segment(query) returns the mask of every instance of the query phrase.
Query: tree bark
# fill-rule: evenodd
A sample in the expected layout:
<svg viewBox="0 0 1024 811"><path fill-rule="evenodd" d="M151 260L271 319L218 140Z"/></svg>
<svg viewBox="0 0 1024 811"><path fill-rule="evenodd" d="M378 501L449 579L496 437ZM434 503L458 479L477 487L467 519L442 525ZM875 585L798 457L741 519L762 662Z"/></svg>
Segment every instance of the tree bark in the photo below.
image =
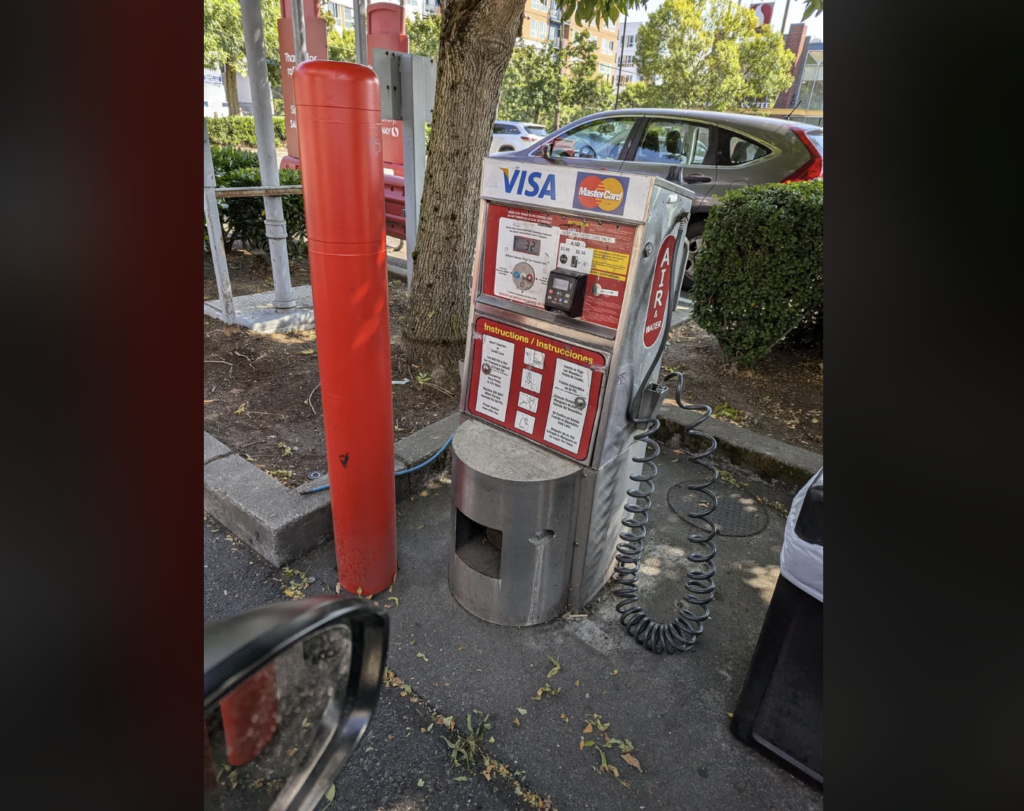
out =
<svg viewBox="0 0 1024 811"><path fill-rule="evenodd" d="M229 115L240 115L240 107L238 99L237 78L237 74L233 67L229 64L225 64L222 70Z"/></svg>
<svg viewBox="0 0 1024 811"><path fill-rule="evenodd" d="M445 0L442 10L436 90L431 138L425 169L410 308L403 324L403 348L409 362L430 373L435 379L457 381L458 362L463 358L470 300L483 158L487 155L503 76L511 58L516 39L521 33L525 0Z"/></svg>

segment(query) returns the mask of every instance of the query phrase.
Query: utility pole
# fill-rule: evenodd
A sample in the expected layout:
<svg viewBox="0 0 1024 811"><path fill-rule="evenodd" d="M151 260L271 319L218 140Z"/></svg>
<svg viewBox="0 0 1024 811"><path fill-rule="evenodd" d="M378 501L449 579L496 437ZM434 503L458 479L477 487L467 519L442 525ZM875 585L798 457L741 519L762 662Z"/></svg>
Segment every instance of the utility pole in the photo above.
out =
<svg viewBox="0 0 1024 811"><path fill-rule="evenodd" d="M241 0L241 12L247 64L249 72L261 183L266 188L280 185L273 124L273 111L264 44L262 12L259 0ZM296 303L292 290L287 249L287 233L281 196L270 195L264 197L265 223L274 282L273 306L277 310L295 309Z"/></svg>
<svg viewBox="0 0 1024 811"><path fill-rule="evenodd" d="M296 66L307 60L308 56L307 51L305 24L303 5L303 0L290 0L290 8L291 8L294 51L296 59Z"/></svg>
<svg viewBox="0 0 1024 811"><path fill-rule="evenodd" d="M371 66L371 55L368 51L367 38L366 4L365 0L353 0L354 23L355 27L356 63L367 66Z"/></svg>
<svg viewBox="0 0 1024 811"><path fill-rule="evenodd" d="M785 38L785 27L788 17L788 13L790 4L790 0L786 0L785 9L780 28L780 32Z"/></svg>
<svg viewBox="0 0 1024 811"><path fill-rule="evenodd" d="M622 29L622 41L619 50L619 68L616 86L616 91L614 109L618 109L619 94L621 87L622 70L624 55L624 45L626 33L626 26L628 22L628 9L624 15Z"/></svg>

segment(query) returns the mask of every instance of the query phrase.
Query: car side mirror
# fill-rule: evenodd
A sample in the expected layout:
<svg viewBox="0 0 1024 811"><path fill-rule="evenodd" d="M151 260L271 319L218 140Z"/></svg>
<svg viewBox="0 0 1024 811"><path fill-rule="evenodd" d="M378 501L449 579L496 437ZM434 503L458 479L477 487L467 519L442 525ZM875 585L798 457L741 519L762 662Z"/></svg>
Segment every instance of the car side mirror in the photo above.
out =
<svg viewBox="0 0 1024 811"><path fill-rule="evenodd" d="M264 606L206 626L204 633L204 811L313 811L326 796L333 800L335 778L364 735L377 706L384 675L389 626L385 611L364 599L321 597Z"/></svg>
<svg viewBox="0 0 1024 811"><path fill-rule="evenodd" d="M539 153L540 156L546 159L550 160L552 156L553 146L553 142L548 142L541 146Z"/></svg>

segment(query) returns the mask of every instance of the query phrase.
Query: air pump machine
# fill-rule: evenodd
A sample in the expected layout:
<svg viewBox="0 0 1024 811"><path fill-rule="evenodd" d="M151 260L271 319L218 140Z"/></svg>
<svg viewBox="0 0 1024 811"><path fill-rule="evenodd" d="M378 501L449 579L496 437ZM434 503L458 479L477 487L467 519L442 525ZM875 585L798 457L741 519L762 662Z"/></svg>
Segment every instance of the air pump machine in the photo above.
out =
<svg viewBox="0 0 1024 811"><path fill-rule="evenodd" d="M714 589L714 523L706 517L718 502L706 488L717 479L717 471L703 460L714 448L714 439L692 427L690 433L706 438L712 446L692 459L713 473L708 481L690 487L706 493L710 507L697 515L709 526L706 534L689 536L708 551L689 554L686 603L671 623L654 622L638 605L636 583L659 448L652 436L668 379L659 382L661 359L687 253L686 232L693 192L659 177L588 171L560 164L525 163L491 157L484 159L476 254L460 401L461 422L454 436L449 581L454 598L470 613L492 623L521 626L537 624L569 612L580 613L614 574L619 613L629 633L653 652L672 653L692 647L702 631ZM680 407L711 413L707 407L683 405L676 389Z"/></svg>

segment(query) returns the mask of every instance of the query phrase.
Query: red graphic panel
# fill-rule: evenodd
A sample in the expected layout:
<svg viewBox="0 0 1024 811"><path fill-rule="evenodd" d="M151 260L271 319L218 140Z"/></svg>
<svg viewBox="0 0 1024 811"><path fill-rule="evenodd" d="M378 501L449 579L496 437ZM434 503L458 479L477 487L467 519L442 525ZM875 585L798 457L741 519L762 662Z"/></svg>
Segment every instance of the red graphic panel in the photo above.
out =
<svg viewBox="0 0 1024 811"><path fill-rule="evenodd" d="M477 318L474 328L474 346L467 409L473 415L533 440L572 459L584 460L589 452L596 416L605 360L600 353L485 318Z"/></svg>
<svg viewBox="0 0 1024 811"><path fill-rule="evenodd" d="M582 321L616 329L621 313L636 227L489 203L488 207L483 278L483 293L543 310L548 274L553 268L587 275Z"/></svg>
<svg viewBox="0 0 1024 811"><path fill-rule="evenodd" d="M670 234L664 240L659 250L645 322L644 335L644 345L649 348L654 346L661 334L665 324L669 317L669 298L671 279L671 272L676 241L675 236Z"/></svg>

